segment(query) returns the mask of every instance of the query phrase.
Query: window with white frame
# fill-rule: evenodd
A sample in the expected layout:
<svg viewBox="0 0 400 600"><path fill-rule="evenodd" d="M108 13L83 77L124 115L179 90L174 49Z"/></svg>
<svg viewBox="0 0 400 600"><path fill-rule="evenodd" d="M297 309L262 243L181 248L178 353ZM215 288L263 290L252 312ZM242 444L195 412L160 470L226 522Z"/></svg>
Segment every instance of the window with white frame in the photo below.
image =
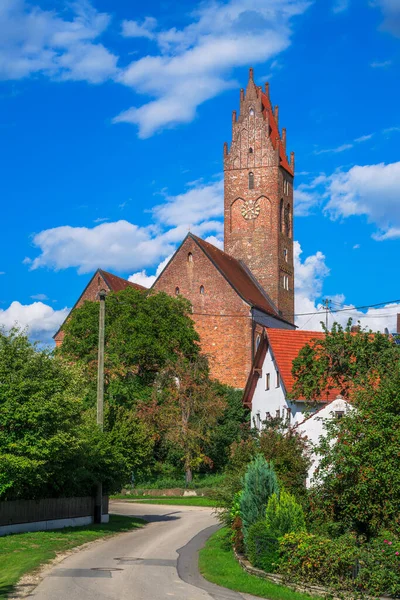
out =
<svg viewBox="0 0 400 600"><path fill-rule="evenodd" d="M283 289L288 290L289 290L289 277L287 274L283 273L282 276L281 281Z"/></svg>

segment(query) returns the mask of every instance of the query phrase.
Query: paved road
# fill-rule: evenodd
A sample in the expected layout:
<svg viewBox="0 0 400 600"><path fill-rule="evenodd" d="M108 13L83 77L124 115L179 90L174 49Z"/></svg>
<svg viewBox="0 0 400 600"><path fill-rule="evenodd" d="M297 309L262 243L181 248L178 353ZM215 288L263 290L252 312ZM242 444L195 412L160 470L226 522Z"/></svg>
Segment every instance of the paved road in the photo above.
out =
<svg viewBox="0 0 400 600"><path fill-rule="evenodd" d="M196 507L148 505L123 502L112 502L111 511L120 514L139 516L151 522L145 528L121 535L83 550L70 556L45 574L44 579L30 596L37 600L209 600L252 600L251 596L230 591L207 582L199 575L197 568L197 551L211 532L218 526L211 509Z"/></svg>

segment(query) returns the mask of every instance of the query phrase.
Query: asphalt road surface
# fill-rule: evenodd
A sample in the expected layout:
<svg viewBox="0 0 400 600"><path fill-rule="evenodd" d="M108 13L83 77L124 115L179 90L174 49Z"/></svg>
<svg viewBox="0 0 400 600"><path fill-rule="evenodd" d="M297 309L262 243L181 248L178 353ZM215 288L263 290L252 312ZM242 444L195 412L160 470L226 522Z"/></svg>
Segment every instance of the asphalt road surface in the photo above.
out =
<svg viewBox="0 0 400 600"><path fill-rule="evenodd" d="M210 534L219 526L211 508L176 506L150 505L113 501L109 510L114 513L141 517L151 522L145 528L126 533L96 544L71 555L45 573L44 578L30 596L36 600L233 600L254 599L251 595L237 593L207 582L199 574L197 564L198 550Z"/></svg>

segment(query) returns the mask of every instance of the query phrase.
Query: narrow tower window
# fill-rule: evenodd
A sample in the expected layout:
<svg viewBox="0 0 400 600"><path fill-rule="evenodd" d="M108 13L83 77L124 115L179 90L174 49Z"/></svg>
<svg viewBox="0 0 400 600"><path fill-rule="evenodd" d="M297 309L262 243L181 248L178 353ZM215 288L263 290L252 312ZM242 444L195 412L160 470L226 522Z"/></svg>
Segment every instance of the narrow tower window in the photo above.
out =
<svg viewBox="0 0 400 600"><path fill-rule="evenodd" d="M189 252L188 255L188 262L191 263L193 262L193 256L191 252Z"/></svg>
<svg viewBox="0 0 400 600"><path fill-rule="evenodd" d="M287 248L284 248L284 258L285 262L288 262L288 252Z"/></svg>
<svg viewBox="0 0 400 600"><path fill-rule="evenodd" d="M205 290L203 285L201 285L200 288L200 294L204 294Z"/></svg>
<svg viewBox="0 0 400 600"><path fill-rule="evenodd" d="M291 237L291 221L290 206L288 203L285 207L284 212L284 232L287 237Z"/></svg>
<svg viewBox="0 0 400 600"><path fill-rule="evenodd" d="M251 107L249 112L250 116L254 116L254 109L252 108Z"/></svg>
<svg viewBox="0 0 400 600"><path fill-rule="evenodd" d="M249 149L249 154L252 154L253 153L253 149L251 146Z"/></svg>
<svg viewBox="0 0 400 600"><path fill-rule="evenodd" d="M251 171L249 174L249 189L254 189L254 175Z"/></svg>
<svg viewBox="0 0 400 600"><path fill-rule="evenodd" d="M175 294L178 295L180 294L180 290L179 287L176 287L175 290Z"/></svg>

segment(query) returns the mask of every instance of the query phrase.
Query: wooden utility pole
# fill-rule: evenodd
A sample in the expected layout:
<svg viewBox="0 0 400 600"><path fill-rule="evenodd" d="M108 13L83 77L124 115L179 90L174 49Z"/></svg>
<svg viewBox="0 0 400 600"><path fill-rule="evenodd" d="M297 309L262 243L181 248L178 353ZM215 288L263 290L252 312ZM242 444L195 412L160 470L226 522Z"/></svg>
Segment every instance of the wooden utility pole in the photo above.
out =
<svg viewBox="0 0 400 600"><path fill-rule="evenodd" d="M106 290L100 290L99 295L99 328L98 351L98 364L97 387L97 424L101 430L103 430L104 422L104 349L105 327L105 308ZM95 512L94 519L95 523L101 523L102 517L102 502L103 496L102 483L100 480L97 485L95 504Z"/></svg>

